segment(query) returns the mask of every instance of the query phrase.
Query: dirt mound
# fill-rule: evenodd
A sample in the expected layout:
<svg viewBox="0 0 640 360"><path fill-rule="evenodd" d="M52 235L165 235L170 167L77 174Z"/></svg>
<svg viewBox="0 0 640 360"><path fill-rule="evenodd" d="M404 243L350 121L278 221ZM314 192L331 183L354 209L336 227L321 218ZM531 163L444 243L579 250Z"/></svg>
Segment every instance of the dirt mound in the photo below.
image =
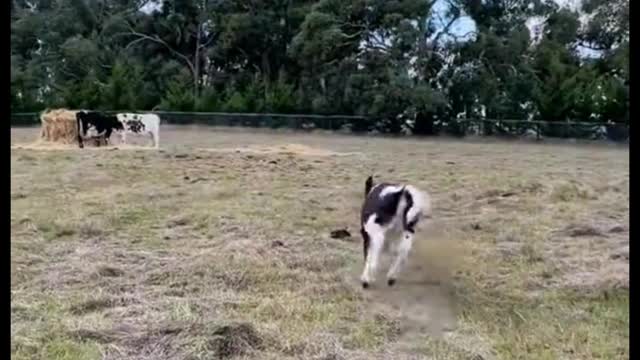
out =
<svg viewBox="0 0 640 360"><path fill-rule="evenodd" d="M260 348L262 344L262 339L258 333L252 325L247 323L240 323L236 324L232 324L219 327L212 333L213 337L210 341L209 344L215 352L219 358L228 358L244 354L251 350Z"/></svg>
<svg viewBox="0 0 640 360"><path fill-rule="evenodd" d="M216 152L232 152L243 153L266 154L286 154L300 156L318 156L322 157L335 156L346 156L356 154L354 153L344 153L336 152L325 149L309 147L309 146L298 144L283 144L285 145L271 146L249 146L237 148L204 148L200 150Z"/></svg>

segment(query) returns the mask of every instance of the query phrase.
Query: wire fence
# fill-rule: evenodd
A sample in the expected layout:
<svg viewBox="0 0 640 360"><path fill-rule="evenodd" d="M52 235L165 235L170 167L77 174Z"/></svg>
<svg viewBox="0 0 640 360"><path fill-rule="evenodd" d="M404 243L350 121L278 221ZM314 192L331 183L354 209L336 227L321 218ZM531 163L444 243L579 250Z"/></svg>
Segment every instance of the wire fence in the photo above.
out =
<svg viewBox="0 0 640 360"><path fill-rule="evenodd" d="M462 119L448 123L449 128L447 132L455 135L464 136L472 135L505 137L510 138L534 138L538 140L545 138L585 139L598 140L602 140L606 139L611 141L622 142L629 140L629 125L620 123L587 122L567 121L512 120L474 119Z"/></svg>
<svg viewBox="0 0 640 360"><path fill-rule="evenodd" d="M346 125L366 122L368 118L361 116L327 115L272 114L268 113L242 113L198 112L156 111L144 112L157 114L164 124L181 125L237 126L242 127L257 127L303 129L313 129L338 130L343 129ZM40 113L32 112L30 113L19 113L11 114L11 126L32 126L40 124ZM114 114L125 111L103 111L107 114Z"/></svg>
<svg viewBox="0 0 640 360"><path fill-rule="evenodd" d="M569 121L509 120L481 119L455 119L430 121L426 123L408 125L404 123L393 131L385 128L384 123L364 116L284 114L254 113L227 113L159 111L150 111L159 116L164 124L183 125L199 125L236 127L283 128L301 130L310 130L317 129L334 131L361 132L376 130L381 133L400 132L405 134L424 135L477 136L488 136L508 138L526 138L540 140L544 138L553 138L607 140L618 142L625 142L629 140L629 125L620 123L585 122ZM11 113L11 126L32 126L40 124L40 113ZM105 113L114 114L123 111L105 111Z"/></svg>

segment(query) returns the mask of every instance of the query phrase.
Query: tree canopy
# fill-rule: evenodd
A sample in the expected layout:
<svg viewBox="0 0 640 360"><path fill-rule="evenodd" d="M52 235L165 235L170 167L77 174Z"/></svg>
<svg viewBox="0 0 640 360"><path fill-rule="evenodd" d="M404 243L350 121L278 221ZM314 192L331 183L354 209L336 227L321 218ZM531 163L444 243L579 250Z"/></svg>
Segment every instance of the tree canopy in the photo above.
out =
<svg viewBox="0 0 640 360"><path fill-rule="evenodd" d="M11 107L14 112L39 110L52 106L117 110L165 110L366 115L373 122L361 125L395 132L408 124L416 131L429 132L433 122L464 116L469 118L601 121L629 123L629 0L584 0L578 9L565 8L550 0L235 0L11 0ZM474 25L460 33L459 25L462 18ZM596 57L585 56L585 50L598 52Z"/></svg>

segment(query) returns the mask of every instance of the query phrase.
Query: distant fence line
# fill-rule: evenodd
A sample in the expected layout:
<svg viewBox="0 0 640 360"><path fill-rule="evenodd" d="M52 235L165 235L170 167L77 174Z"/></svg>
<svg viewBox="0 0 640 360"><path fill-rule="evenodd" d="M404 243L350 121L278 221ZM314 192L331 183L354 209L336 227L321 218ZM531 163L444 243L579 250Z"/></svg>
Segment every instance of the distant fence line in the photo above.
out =
<svg viewBox="0 0 640 360"><path fill-rule="evenodd" d="M460 136L471 135L476 135L510 137L523 137L540 139L544 137L558 138L589 139L607 139L613 141L621 142L628 141L629 137L629 125L620 123L589 122L567 121L516 120L474 119L462 119L449 123L445 132Z"/></svg>
<svg viewBox="0 0 640 360"><path fill-rule="evenodd" d="M183 125L194 124L216 126L237 126L260 127L304 129L307 128L317 128L329 130L339 130L345 125L359 121L364 122L368 118L361 116L331 115L309 115L287 114L252 113L195 112L160 111L148 111L147 113L153 113L160 116L163 123L168 124ZM11 114L11 126L28 126L40 124L40 112L31 112L29 113L17 113ZM127 111L103 111L104 113L113 114Z"/></svg>
<svg viewBox="0 0 640 360"><path fill-rule="evenodd" d="M443 135L464 136L473 135L518 138L522 137L540 139L544 137L586 139L608 139L614 141L627 141L629 137L629 126L625 124L616 124L597 122L559 121L476 119L451 119L430 122L426 127L422 124L414 126L414 132L421 135ZM367 130L371 128L378 128L380 132L385 132L384 125L375 124L372 119L362 116L250 113L192 112L162 111L148 111L160 116L164 124L186 125L193 124L215 126L229 126L302 129L342 130L355 132ZM11 114L11 126L32 126L40 123L39 112ZM113 114L126 111L104 111Z"/></svg>

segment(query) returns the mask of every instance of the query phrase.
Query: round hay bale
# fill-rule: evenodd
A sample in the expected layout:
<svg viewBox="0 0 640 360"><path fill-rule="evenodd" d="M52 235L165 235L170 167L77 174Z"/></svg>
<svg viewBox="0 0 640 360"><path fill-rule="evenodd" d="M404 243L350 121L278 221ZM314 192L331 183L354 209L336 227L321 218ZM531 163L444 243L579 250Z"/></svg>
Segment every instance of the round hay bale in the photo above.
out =
<svg viewBox="0 0 640 360"><path fill-rule="evenodd" d="M53 110L45 110L40 117L42 126L40 134L40 140L45 141L66 144L71 144L77 142L78 130L76 118L76 111L73 111L65 109L55 109Z"/></svg>

